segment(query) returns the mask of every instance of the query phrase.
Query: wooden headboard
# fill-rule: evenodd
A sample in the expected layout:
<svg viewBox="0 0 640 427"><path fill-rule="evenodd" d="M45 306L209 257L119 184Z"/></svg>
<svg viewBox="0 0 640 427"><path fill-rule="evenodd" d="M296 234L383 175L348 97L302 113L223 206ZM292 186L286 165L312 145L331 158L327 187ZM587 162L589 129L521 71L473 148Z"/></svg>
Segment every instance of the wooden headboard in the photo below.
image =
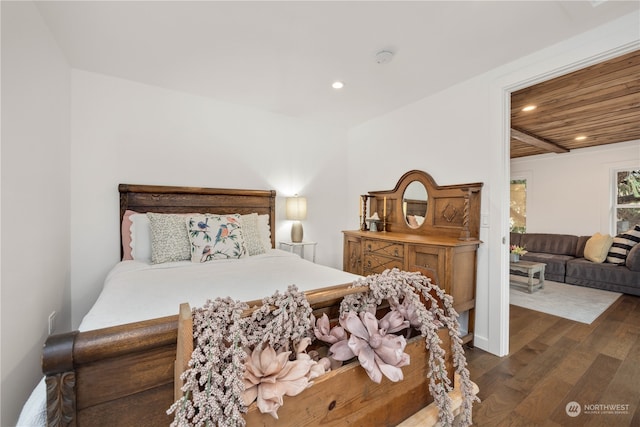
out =
<svg viewBox="0 0 640 427"><path fill-rule="evenodd" d="M141 213L151 212L160 213L177 213L248 214L253 213L268 214L271 233L271 245L275 248L275 202L276 192L271 190L222 189L212 188L145 185L120 184L118 188L120 195L120 225L126 209Z"/></svg>

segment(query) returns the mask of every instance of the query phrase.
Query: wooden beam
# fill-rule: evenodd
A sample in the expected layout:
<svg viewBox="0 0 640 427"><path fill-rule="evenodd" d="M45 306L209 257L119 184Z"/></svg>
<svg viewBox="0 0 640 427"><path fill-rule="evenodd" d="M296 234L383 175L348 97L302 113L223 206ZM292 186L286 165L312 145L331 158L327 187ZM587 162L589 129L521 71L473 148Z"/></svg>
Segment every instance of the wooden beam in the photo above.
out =
<svg viewBox="0 0 640 427"><path fill-rule="evenodd" d="M553 152L558 153L564 153L569 152L569 150L556 144L552 142L531 134L526 133L520 130L511 127L511 137L524 143L530 145L540 148L544 150Z"/></svg>

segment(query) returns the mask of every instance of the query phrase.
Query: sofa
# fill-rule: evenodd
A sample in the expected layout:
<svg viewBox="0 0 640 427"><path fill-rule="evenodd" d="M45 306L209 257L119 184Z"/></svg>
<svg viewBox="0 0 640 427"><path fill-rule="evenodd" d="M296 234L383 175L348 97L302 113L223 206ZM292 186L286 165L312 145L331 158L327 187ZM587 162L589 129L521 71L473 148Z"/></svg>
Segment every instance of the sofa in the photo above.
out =
<svg viewBox="0 0 640 427"><path fill-rule="evenodd" d="M561 234L539 233L510 233L510 244L522 247L528 252L519 258L524 261L546 263L545 279L558 282L594 288L640 296L640 243L633 246L629 252L624 263L619 265L606 262L592 262L584 257L585 246L592 236L580 236Z"/></svg>

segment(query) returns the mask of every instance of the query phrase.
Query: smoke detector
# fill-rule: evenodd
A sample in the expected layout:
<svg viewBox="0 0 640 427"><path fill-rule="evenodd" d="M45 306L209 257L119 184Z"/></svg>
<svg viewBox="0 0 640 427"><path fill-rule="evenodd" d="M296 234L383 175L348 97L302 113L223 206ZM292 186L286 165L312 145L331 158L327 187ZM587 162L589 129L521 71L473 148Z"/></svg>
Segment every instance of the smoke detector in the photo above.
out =
<svg viewBox="0 0 640 427"><path fill-rule="evenodd" d="M391 61L394 55L392 51L383 50L376 53L375 57L378 64L385 64Z"/></svg>

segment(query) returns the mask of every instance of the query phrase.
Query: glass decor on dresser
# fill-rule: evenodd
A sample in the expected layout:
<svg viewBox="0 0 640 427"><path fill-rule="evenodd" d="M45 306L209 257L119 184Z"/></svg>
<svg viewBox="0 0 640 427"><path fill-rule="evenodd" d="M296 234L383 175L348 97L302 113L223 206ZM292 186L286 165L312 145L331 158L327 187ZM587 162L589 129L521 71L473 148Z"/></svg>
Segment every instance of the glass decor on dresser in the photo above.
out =
<svg viewBox="0 0 640 427"><path fill-rule="evenodd" d="M408 271L419 271L429 277L454 298L454 308L460 313L468 312L468 330L462 341L472 346L475 311L476 265L476 253L479 246L481 183L439 186L428 173L414 169L403 175L393 190L373 191L360 196L359 213L359 230L344 231L343 270L362 275L380 273L386 269L395 268Z"/></svg>

